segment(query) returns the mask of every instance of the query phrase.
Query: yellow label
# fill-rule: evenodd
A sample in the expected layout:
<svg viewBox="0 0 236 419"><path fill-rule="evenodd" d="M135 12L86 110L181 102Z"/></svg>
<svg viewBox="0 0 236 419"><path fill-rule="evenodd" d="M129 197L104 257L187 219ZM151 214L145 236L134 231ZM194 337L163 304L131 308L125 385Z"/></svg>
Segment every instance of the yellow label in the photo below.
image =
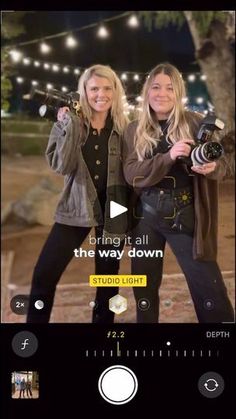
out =
<svg viewBox="0 0 236 419"><path fill-rule="evenodd" d="M120 274L122 275L90 275L89 279L89 283L91 287L142 287L146 287L147 285L147 276L145 275L124 275Z"/></svg>

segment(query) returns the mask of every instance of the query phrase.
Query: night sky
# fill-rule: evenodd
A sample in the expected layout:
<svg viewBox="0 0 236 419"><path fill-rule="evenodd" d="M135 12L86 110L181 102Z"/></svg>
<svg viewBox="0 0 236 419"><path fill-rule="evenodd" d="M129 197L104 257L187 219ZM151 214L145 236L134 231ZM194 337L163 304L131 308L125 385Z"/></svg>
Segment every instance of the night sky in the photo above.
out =
<svg viewBox="0 0 236 419"><path fill-rule="evenodd" d="M105 39L99 39L96 35L97 27L73 33L73 30L95 22L99 23L105 19L122 13L126 11L39 11L27 13L23 20L26 29L26 33L10 41L15 44L38 38L42 40L44 36L71 30L74 36L78 39L79 43L75 49L69 49L64 46L65 37L45 40L53 48L49 54L42 54L39 50L39 43L20 47L25 57L45 62L84 68L96 63L110 65L116 72L134 72L143 73L139 82L131 82L131 76L125 84L127 95L139 94L146 74L160 62L167 61L177 66L180 71L184 73L199 71L199 66L195 63L193 42L186 23L180 29L172 25L162 29L153 28L150 32L141 19L139 28L130 28L127 24L128 17L105 23L111 35ZM29 92L32 79L42 82L42 87L48 82L58 89L65 84L70 90L76 90L78 77L73 74L56 73L42 69L41 67L37 68L32 65L26 66L22 64L15 65L16 75L24 77L24 83L20 86L15 84L15 80L13 80L16 91L15 98L12 103L13 109L20 104L21 110L24 110L24 104L20 99L21 95Z"/></svg>
<svg viewBox="0 0 236 419"><path fill-rule="evenodd" d="M131 28L127 26L127 16L116 21L109 22L106 24L111 33L109 38L103 40L96 38L96 28L87 29L84 31L74 33L79 38L79 46L73 51L66 50L63 43L65 38L49 40L54 50L48 56L48 60L52 59L69 65L77 65L85 67L99 61L105 64L109 64L117 70L122 71L132 71L147 72L160 61L169 61L178 66L181 71L189 71L193 68L194 56L194 49L191 37L186 23L179 31L175 26L170 25L168 28L158 29L153 29L150 33L142 20L139 28ZM47 12L38 12L28 13L23 20L25 24L26 34L18 38L19 41L25 41L46 36L60 32L72 30L96 22L102 22L103 19L123 13L123 11L95 11ZM26 51L35 58L39 58L38 48L35 44L31 46L24 47L24 51Z"/></svg>

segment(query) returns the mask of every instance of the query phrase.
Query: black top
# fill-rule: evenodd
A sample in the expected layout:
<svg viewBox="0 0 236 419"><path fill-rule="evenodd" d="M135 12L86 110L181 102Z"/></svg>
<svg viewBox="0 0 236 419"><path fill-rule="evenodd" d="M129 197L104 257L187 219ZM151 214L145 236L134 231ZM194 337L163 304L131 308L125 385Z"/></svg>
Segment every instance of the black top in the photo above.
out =
<svg viewBox="0 0 236 419"><path fill-rule="evenodd" d="M170 170L164 178L159 182L155 185L164 189L183 188L188 186L192 186L193 176L192 174L189 174L186 164L176 161L173 165ZM153 150L153 155L156 155L158 153L164 153L168 152L173 145L173 143L167 138L166 133L168 125L167 124L167 120L160 120L159 123L161 127L163 134L161 137L161 139Z"/></svg>
<svg viewBox="0 0 236 419"><path fill-rule="evenodd" d="M113 122L109 113L106 119L105 126L101 129L100 133L97 132L99 131L90 124L89 130L89 134L87 138L86 142L82 147L82 154L89 171L98 195L98 198L102 207L103 212L104 211L106 199L107 176L108 164L108 140L109 140L113 125Z"/></svg>

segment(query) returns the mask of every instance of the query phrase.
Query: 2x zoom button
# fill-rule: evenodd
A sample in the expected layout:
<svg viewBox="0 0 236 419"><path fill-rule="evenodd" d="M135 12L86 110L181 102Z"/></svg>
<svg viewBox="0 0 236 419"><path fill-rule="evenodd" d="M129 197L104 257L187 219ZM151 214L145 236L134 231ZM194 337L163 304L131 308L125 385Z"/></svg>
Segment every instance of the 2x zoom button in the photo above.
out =
<svg viewBox="0 0 236 419"><path fill-rule="evenodd" d="M26 314L28 310L29 302L29 296L27 295L16 295L11 299L10 304L11 309L15 314L22 315Z"/></svg>

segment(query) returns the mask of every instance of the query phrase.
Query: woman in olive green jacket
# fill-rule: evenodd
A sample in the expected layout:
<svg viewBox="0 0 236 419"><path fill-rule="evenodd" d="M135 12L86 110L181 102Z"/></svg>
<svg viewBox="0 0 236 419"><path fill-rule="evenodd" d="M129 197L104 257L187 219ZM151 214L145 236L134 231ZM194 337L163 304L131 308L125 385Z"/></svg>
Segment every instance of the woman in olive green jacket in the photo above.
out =
<svg viewBox="0 0 236 419"><path fill-rule="evenodd" d="M126 226L126 214L122 214L114 219L109 216L111 200L116 201L122 205L126 205L125 198L126 184L123 174L121 156L121 140L127 121L124 114L123 101L124 92L120 80L110 67L101 65L94 65L86 70L82 75L79 82L80 103L82 110L82 115L75 115L66 108L60 108L57 116L58 120L52 128L46 153L46 157L51 168L58 173L64 176L64 188L55 213L55 222L40 255L34 270L31 289L27 319L28 323L45 323L49 321L57 283L67 266L94 226L96 240L95 257L95 270L90 274L117 274L119 270L119 259L110 257L102 258L100 251L114 249L122 249ZM92 321L96 323L112 323L115 315L109 308L109 299L117 293L118 289L114 287L101 287L97 289L93 310ZM36 300L42 300L44 304L43 310L37 310L34 305ZM119 248L113 238L120 238ZM81 278L84 282L90 278ZM81 275L78 270L78 281Z"/></svg>

